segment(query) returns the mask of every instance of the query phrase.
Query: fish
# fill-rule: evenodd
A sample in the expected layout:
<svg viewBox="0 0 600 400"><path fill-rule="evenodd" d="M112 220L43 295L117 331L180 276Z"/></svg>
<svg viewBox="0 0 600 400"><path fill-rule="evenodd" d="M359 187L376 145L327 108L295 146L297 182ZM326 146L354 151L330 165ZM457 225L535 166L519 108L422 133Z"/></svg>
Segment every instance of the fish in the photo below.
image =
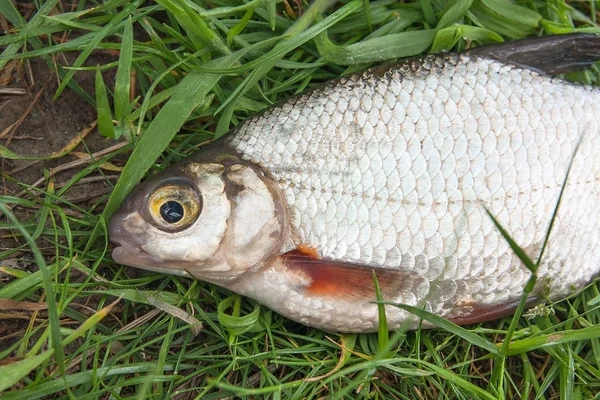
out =
<svg viewBox="0 0 600 400"><path fill-rule="evenodd" d="M137 186L110 220L109 237L116 244L111 255L118 264L210 282L252 299L294 321L332 332L369 332L378 330L379 318L377 299L383 299L388 329L415 329L432 325L395 304L411 305L461 325L491 320L513 313L531 275L493 221L490 214L535 263L544 247L537 274L537 283L529 295L527 306L569 297L597 277L600 271L600 89L592 86L568 82L554 76L587 68L600 58L600 35L572 34L525 39L467 50L414 57L329 81L252 116L224 136Z"/></svg>

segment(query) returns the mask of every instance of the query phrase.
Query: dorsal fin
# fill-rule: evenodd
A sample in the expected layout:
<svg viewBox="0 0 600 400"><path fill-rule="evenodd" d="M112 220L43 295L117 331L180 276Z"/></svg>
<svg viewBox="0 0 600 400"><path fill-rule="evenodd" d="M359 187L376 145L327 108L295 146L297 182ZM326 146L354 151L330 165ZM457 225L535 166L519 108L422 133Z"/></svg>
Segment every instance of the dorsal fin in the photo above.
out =
<svg viewBox="0 0 600 400"><path fill-rule="evenodd" d="M582 70L589 68L593 62L600 59L600 35L575 33L577 34L570 34L529 38L496 45L478 47L467 52L467 53L487 58L491 58L501 62L515 65L523 68L532 69L548 75L560 74Z"/></svg>

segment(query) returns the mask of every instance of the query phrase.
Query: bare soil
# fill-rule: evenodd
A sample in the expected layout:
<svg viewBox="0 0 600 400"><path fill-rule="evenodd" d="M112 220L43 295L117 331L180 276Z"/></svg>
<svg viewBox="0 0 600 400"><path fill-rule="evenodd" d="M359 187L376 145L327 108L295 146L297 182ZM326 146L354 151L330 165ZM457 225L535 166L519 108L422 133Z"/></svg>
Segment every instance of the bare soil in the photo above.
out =
<svg viewBox="0 0 600 400"><path fill-rule="evenodd" d="M33 59L15 66L7 82L0 82L0 89L9 88L25 89L25 94L0 95L0 145L7 147L11 151L25 157L46 157L61 150L96 120L96 109L67 87L55 101L54 96L59 83L58 76L42 59ZM36 184L41 189L48 188L48 178L39 183L51 171L55 186L59 187L87 165L83 164L55 174L53 169L78 159L71 154L57 159L37 161L1 159L0 164L3 173L13 179L4 178L0 183L0 195L18 196L36 200L37 193L32 197L30 193L24 193L24 187L16 182L29 185ZM80 184L73 187L62 197L83 208L87 209L102 196L106 196L110 192L116 173L108 171L96 171L89 176L110 175L109 179ZM115 145L116 141L103 138L95 127L72 152L91 154ZM95 71L82 71L75 74L75 80L94 98ZM99 53L89 58L86 65L96 65L114 61L116 57ZM0 252L8 249L18 244L15 239L7 238L5 232L0 235ZM27 218L34 210L15 207L14 212L22 220ZM114 72L110 71L104 74L105 82L110 84L114 79ZM115 162L119 165L122 160ZM17 125L10 129L13 124Z"/></svg>
<svg viewBox="0 0 600 400"><path fill-rule="evenodd" d="M0 95L0 144L16 154L27 157L46 157L54 152L58 152L96 120L96 110L68 87L55 101L54 96L59 83L56 73L41 59L33 59L24 63L16 62L0 72L0 93L6 88L25 89L25 94ZM48 189L49 180L46 176L56 168L79 159L71 154L59 158L39 161L0 159L0 168L4 176L0 180L0 195L16 196L40 202L44 194L36 191L25 192L23 184L30 185L36 184L40 190ZM86 210L110 193L119 173L97 170L85 178L97 177L105 179L75 185L61 197ZM20 310L9 311L15 318L6 319L0 326L0 349L4 349L13 344L19 339L18 334L27 328L29 312ZM73 151L89 154L114 146L118 142L102 137L95 127ZM9 259L0 259L0 265L34 272L37 268L29 249L10 254ZM10 231L0 229L0 254L23 244L24 240ZM57 189L89 164L85 163L55 174L51 177ZM76 72L75 79L94 98L95 71ZM22 223L31 220L38 208L13 206L12 211ZM36 242L48 261L55 258L55 246L42 237ZM115 56L103 54L92 54L86 65L101 65L116 60ZM103 74L106 84L114 82L114 70ZM0 271L0 281L11 281L14 277ZM81 217L76 210L66 207L64 212L70 212L75 217ZM123 157L112 162L121 166L126 161ZM0 213L0 221L7 222L7 217ZM81 278L75 273L71 279L76 280ZM102 211L101 206L95 209L94 214ZM70 64L76 57L67 57Z"/></svg>

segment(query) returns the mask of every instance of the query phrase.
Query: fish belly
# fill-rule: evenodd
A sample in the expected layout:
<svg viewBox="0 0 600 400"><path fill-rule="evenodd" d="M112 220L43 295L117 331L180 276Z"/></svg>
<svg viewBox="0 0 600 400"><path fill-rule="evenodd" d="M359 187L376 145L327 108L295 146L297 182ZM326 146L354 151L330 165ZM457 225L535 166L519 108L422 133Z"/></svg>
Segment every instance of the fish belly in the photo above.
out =
<svg viewBox="0 0 600 400"><path fill-rule="evenodd" d="M491 60L465 55L450 55L411 60L384 71L376 70L336 81L298 97L248 120L227 140L247 160L263 167L278 183L288 202L292 235L286 249L302 245L316 248L321 257L378 267L399 268L425 277L430 283L429 293L422 299L431 311L451 317L457 304L493 305L510 303L518 299L530 275L485 212L489 210L522 248L534 259L538 257L577 144L582 141L574 159L557 217L539 271L538 297L556 298L568 295L594 277L600 269L600 91L591 87L572 84Z"/></svg>

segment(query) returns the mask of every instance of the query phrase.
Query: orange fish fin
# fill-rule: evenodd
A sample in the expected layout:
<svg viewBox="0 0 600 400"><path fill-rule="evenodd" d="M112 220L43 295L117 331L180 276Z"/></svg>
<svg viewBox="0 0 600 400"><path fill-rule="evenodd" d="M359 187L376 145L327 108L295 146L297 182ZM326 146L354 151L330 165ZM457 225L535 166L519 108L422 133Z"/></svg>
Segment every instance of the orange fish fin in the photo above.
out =
<svg viewBox="0 0 600 400"><path fill-rule="evenodd" d="M298 248L290 252L290 253L294 252L300 255L301 254L305 255L311 258L317 259L321 258L319 254L318 255L318 250L315 248L303 245L299 245Z"/></svg>
<svg viewBox="0 0 600 400"><path fill-rule="evenodd" d="M289 271L307 280L306 289L308 294L320 297L331 297L344 298L348 300L372 301L376 300L376 294L373 273L375 271L383 299L387 301L394 301L398 299L406 299L408 295L420 298L419 294L426 294L429 287L428 282L415 272L392 268L375 268L365 265L319 258L315 258L313 253L300 248L281 255L282 261Z"/></svg>
<svg viewBox="0 0 600 400"><path fill-rule="evenodd" d="M490 306L486 306L474 304L468 308L471 308L470 312L460 316L449 318L449 320L459 325L466 325L489 321L495 320L512 315L520 302L516 301L514 302ZM540 301L537 297L533 296L526 301L526 308L532 307ZM458 305L454 307L465 307L465 305Z"/></svg>

